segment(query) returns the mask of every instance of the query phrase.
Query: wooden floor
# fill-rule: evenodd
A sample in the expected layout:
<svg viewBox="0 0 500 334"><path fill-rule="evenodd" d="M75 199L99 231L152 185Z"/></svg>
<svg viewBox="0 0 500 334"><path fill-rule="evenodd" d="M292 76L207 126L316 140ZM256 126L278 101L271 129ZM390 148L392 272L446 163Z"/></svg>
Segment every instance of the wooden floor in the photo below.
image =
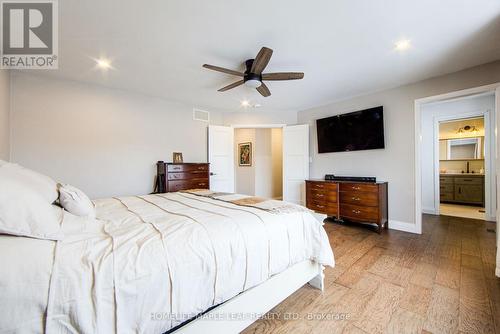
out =
<svg viewBox="0 0 500 334"><path fill-rule="evenodd" d="M329 223L325 225L336 259L336 267L325 269L326 290L322 293L306 285L276 307L262 319L249 327L242 333L470 333L500 333L500 279L494 277L495 257L495 234L486 230L496 228L494 223L454 217L424 215L422 236L387 229L380 235L359 226L348 226Z"/></svg>

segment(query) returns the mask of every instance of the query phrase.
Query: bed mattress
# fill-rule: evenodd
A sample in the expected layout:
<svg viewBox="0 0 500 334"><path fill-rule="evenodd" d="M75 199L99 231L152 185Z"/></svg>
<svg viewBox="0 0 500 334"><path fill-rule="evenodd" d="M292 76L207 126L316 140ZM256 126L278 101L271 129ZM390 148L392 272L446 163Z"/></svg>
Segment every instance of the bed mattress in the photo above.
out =
<svg viewBox="0 0 500 334"><path fill-rule="evenodd" d="M294 264L309 259L324 265L334 266L333 253L322 225L306 210L275 212L186 193L163 194L103 199L96 201L97 219L77 217L66 213L63 221L64 239L56 242L17 237L0 236L1 263L7 263L0 276L0 331L66 333L163 333L213 306L221 303L285 270Z"/></svg>

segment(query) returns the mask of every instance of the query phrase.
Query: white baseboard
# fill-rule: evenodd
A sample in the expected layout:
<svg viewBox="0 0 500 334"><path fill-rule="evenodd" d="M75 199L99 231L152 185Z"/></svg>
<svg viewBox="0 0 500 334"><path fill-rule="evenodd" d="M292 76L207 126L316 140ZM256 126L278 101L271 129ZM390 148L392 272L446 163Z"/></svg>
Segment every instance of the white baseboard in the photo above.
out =
<svg viewBox="0 0 500 334"><path fill-rule="evenodd" d="M491 222L496 222L496 217L494 216L485 215L485 220Z"/></svg>
<svg viewBox="0 0 500 334"><path fill-rule="evenodd" d="M438 213L436 209L431 207L426 207L421 209L424 214L428 214L437 215Z"/></svg>
<svg viewBox="0 0 500 334"><path fill-rule="evenodd" d="M416 224L404 222L393 220L389 220L389 221L388 225L389 229L397 230L411 233L420 234L421 234L421 230L417 228Z"/></svg>

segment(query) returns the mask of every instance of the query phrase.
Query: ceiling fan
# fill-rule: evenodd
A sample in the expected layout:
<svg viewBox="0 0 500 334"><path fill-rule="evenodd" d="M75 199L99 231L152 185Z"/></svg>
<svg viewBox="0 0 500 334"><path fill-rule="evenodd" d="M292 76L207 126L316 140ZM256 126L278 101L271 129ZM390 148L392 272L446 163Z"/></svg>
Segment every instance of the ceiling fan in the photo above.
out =
<svg viewBox="0 0 500 334"><path fill-rule="evenodd" d="M203 67L209 69L220 72L237 76L242 77L243 79L226 86L218 90L219 92L223 92L244 84L245 85L256 89L262 96L267 97L271 95L270 91L263 81L272 81L293 80L302 79L305 73L299 72L262 73L270 61L273 51L272 49L266 47L262 47L255 59L249 59L245 61L246 68L245 72L236 71L208 64L204 64Z"/></svg>

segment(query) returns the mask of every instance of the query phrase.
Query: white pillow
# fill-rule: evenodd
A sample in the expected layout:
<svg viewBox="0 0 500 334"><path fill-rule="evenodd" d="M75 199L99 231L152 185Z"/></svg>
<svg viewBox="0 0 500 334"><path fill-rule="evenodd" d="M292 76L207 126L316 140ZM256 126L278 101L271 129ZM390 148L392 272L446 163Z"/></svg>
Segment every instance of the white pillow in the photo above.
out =
<svg viewBox="0 0 500 334"><path fill-rule="evenodd" d="M24 187L30 188L34 192L40 195L47 203L52 204L58 199L57 183L49 177L36 172L13 163L9 163L4 161L0 161L0 166L4 171L4 173L8 173L12 177L19 181L17 182L22 182Z"/></svg>
<svg viewBox="0 0 500 334"><path fill-rule="evenodd" d="M47 177L14 164L7 163L0 165L0 233L37 238L41 239L58 240L62 239L61 227L62 215L62 209L56 206L51 204L55 199L54 193L57 199L57 187L53 188L52 186L57 184Z"/></svg>
<svg viewBox="0 0 500 334"><path fill-rule="evenodd" d="M95 218L96 213L94 205L87 195L81 190L73 186L66 184L59 184L59 201L62 207L67 211L75 215L84 217Z"/></svg>

